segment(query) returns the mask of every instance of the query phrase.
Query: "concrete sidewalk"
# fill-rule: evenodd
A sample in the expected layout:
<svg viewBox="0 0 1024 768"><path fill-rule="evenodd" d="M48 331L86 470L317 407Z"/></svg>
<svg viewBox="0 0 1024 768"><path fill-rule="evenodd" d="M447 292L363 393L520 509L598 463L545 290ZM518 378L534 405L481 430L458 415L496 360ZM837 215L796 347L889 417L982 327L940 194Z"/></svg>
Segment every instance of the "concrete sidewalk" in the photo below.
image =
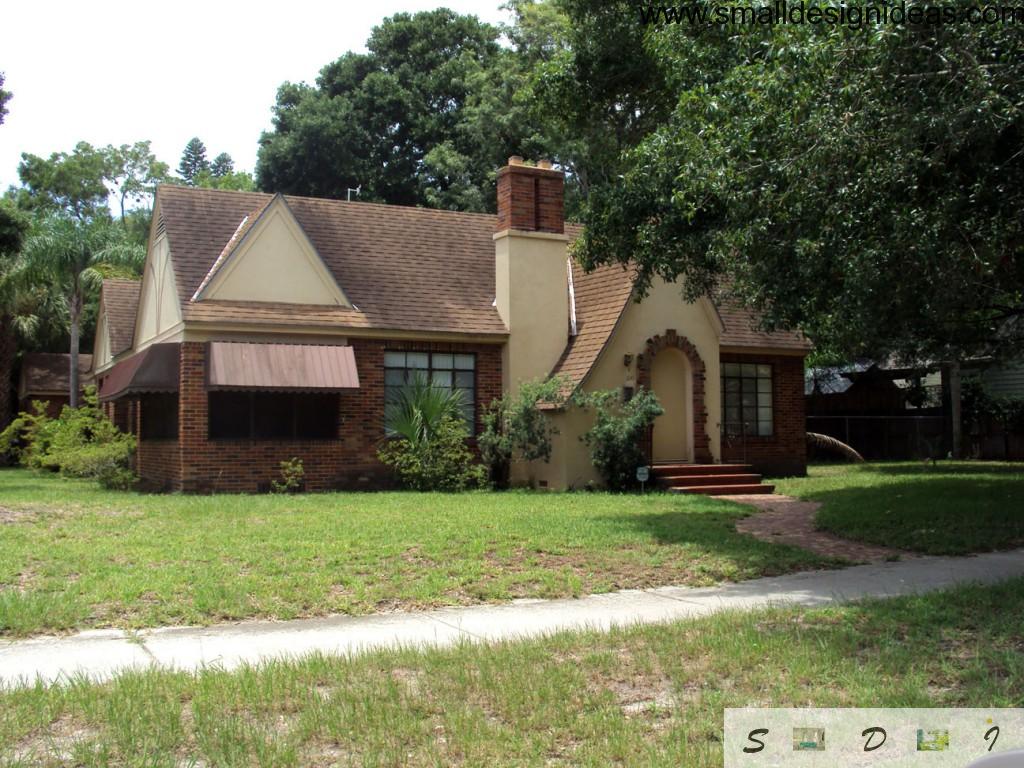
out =
<svg viewBox="0 0 1024 768"><path fill-rule="evenodd" d="M45 637L0 643L0 683L11 685L28 684L40 679L48 683L79 675L102 681L123 670L157 666L192 671L209 665L227 669L271 659L298 657L308 653L349 654L393 646L442 647L465 641L481 642L540 636L563 630L606 629L615 626L658 623L703 616L726 610L748 610L775 605L820 606L871 597L889 597L938 590L962 583L992 583L1024 575L1024 549L962 558L923 557L905 561L865 565L840 570L807 572L708 588L670 587L624 591L575 599L518 601L506 604L444 609L420 613L404 613L277 622L260 621L200 628L167 628L128 633L117 630L90 631L67 637Z"/></svg>

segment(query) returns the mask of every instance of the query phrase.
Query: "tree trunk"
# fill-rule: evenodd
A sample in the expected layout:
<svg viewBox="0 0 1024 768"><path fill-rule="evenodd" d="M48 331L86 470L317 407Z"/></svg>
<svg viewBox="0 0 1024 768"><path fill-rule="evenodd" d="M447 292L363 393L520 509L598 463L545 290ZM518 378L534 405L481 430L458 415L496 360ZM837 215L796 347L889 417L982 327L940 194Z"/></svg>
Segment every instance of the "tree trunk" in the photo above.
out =
<svg viewBox="0 0 1024 768"><path fill-rule="evenodd" d="M13 371L17 348L12 318L6 314L0 317L0 430L4 429L10 422L13 412L12 403Z"/></svg>
<svg viewBox="0 0 1024 768"><path fill-rule="evenodd" d="M69 403L72 408L77 408L79 403L79 346L81 303L81 298L77 295L72 297L70 304L70 380Z"/></svg>

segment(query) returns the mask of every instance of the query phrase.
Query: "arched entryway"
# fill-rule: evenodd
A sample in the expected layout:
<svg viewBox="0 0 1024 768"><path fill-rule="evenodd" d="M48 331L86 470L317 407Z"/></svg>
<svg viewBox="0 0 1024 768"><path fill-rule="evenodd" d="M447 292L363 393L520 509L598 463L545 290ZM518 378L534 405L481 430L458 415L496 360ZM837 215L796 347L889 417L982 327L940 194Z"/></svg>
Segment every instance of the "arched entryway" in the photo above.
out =
<svg viewBox="0 0 1024 768"><path fill-rule="evenodd" d="M710 441L707 432L707 414L705 406L705 365L696 348L690 341L671 328L662 335L656 335L647 340L644 352L638 357L637 372L637 385L655 392L666 411L649 435L645 449L652 462L674 461L711 462ZM682 423L681 435L672 436L672 430ZM655 442L658 426L663 426L656 446ZM684 458L669 454L684 453Z"/></svg>
<svg viewBox="0 0 1024 768"><path fill-rule="evenodd" d="M682 351L676 348L667 348L654 357L651 366L651 388L665 412L654 421L652 438L652 459L653 463L693 462L692 443L693 422L692 415L692 370L688 359Z"/></svg>

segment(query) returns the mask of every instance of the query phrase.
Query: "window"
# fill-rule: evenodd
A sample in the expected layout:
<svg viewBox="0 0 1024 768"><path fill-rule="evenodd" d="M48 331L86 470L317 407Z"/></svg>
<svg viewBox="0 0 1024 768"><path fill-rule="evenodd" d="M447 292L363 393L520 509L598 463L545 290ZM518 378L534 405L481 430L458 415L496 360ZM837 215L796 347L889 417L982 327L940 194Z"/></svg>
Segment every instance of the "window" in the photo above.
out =
<svg viewBox="0 0 1024 768"><path fill-rule="evenodd" d="M143 395L140 399L141 423L141 439L146 440L178 440L178 426L179 402L177 393Z"/></svg>
<svg viewBox="0 0 1024 768"><path fill-rule="evenodd" d="M337 437L339 401L337 393L285 393L218 391L209 393L209 439L298 440L333 439Z"/></svg>
<svg viewBox="0 0 1024 768"><path fill-rule="evenodd" d="M391 403L399 391L416 376L422 377L437 387L462 393L462 414L471 433L475 427L475 355L462 353L387 351L385 355L385 403Z"/></svg>
<svg viewBox="0 0 1024 768"><path fill-rule="evenodd" d="M722 363L722 374L723 429L726 435L772 436L773 431L772 369L771 365L728 363Z"/></svg>

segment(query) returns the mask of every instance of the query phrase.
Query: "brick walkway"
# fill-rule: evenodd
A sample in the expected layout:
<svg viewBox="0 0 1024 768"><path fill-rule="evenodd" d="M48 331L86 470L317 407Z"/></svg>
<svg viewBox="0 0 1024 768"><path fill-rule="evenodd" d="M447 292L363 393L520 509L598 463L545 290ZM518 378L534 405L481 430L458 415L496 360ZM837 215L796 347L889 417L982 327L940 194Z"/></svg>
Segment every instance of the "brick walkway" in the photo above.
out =
<svg viewBox="0 0 1024 768"><path fill-rule="evenodd" d="M739 532L749 534L763 541L788 544L802 548L823 556L841 558L854 562L880 562L899 558L903 559L917 557L906 551L852 541L815 529L814 517L821 504L817 502L803 501L783 495L751 495L726 496L721 498L754 506L761 511L737 522L736 528Z"/></svg>

